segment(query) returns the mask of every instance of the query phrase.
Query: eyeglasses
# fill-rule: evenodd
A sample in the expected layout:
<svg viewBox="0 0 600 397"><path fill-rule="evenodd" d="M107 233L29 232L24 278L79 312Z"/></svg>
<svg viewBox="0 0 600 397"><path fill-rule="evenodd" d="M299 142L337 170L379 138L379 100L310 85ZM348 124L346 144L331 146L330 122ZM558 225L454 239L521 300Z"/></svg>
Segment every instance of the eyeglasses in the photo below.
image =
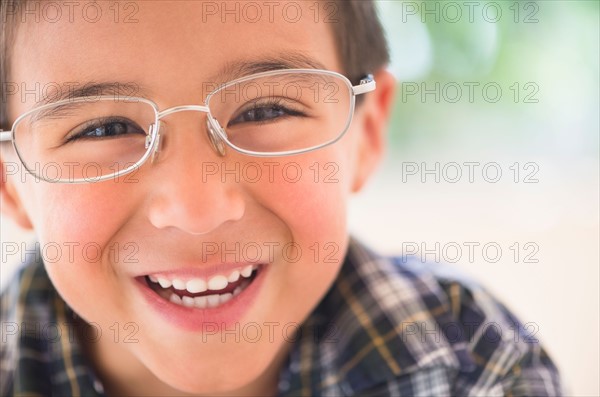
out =
<svg viewBox="0 0 600 397"><path fill-rule="evenodd" d="M351 123L357 95L373 91L376 85L372 75L367 75L355 86L343 75L331 71L312 69L287 69L254 74L219 85L207 95L203 105L178 106L160 111L155 103L147 99L138 97L98 96L64 100L35 108L18 117L9 132L0 130L0 141L12 141L15 150L25 170L37 178L51 183L85 183L102 181L127 174L144 164L148 158L156 159L160 150L161 132L161 118L180 111L197 111L207 113L206 130L210 144L220 156L225 156L227 147L249 156L270 157L293 155L313 151L338 141L348 129Z"/></svg>

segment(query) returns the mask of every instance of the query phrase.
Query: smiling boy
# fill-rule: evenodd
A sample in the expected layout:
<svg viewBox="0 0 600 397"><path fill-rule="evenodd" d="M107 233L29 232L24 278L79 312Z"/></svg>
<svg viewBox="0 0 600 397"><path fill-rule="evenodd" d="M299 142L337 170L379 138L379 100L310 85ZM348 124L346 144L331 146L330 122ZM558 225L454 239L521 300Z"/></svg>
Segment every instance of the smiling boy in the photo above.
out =
<svg viewBox="0 0 600 397"><path fill-rule="evenodd" d="M472 281L435 274L436 267L416 266L379 256L348 236L345 211L350 194L360 190L382 156L395 82L385 68L388 58L385 40L371 2L253 2L179 2L102 3L94 19L74 7L73 18L27 18L33 12L43 12L43 3L2 1L2 81L4 89L1 118L3 133L2 213L23 227L33 229L41 247L60 247L59 261L40 256L26 266L2 296L2 395L364 395L559 395L561 389L556 369L538 342L531 342L510 312ZM22 87L51 87L52 94L22 95ZM52 323L60 337L43 332ZM50 163L59 170L48 174Z"/></svg>

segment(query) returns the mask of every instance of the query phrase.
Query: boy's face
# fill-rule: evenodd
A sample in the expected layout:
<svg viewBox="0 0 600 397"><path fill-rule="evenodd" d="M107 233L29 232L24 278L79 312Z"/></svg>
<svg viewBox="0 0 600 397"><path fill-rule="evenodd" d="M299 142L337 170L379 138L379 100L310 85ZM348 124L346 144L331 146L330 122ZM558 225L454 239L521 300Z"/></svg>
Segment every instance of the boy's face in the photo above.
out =
<svg viewBox="0 0 600 397"><path fill-rule="evenodd" d="M101 330L103 336L90 347L94 351L112 351L114 365L121 366L120 371L140 380L147 374L176 389L192 393L215 393L241 389L271 375L295 336L293 332L317 304L336 277L347 246L346 205L349 194L360 188L380 154L383 112L376 112L370 97L356 112L352 126L340 142L307 154L269 159L244 156L230 149L221 158L210 145L206 132L205 113L183 112L164 117L163 147L156 162L148 162L132 176L136 183L124 183L125 178L98 183L78 185L45 183L21 175L11 176L1 189L14 205L11 214L22 224L32 224L42 247L60 247L61 260L46 263L46 269L64 300L83 318ZM75 14L75 21L27 23L18 32L11 62L11 80L30 88L38 85L117 81L145 88L160 108L203 103L203 84L230 62L253 62L301 53L331 70L342 72L331 25L323 22L323 9L316 24L313 2L294 2L295 7L302 6L302 18L292 23L293 10L288 8L289 18L282 18L285 1L273 9L261 8L262 17L254 23L242 14L243 2L237 5L239 22L219 8L227 4L213 1L209 8L199 2L140 2L133 23L122 23L128 10L121 9L118 24L107 2L102 11L107 16L92 24ZM166 275L179 280L232 273L224 264L242 267L251 262L261 264L250 284L227 303L208 309L189 308L167 301L150 289L143 275ZM19 95L9 99L10 120L36 105L32 95L21 101ZM249 162L259 163L264 175L257 181L241 172ZM17 162L11 151L4 150L3 161ZM207 175L207 163L218 167L217 175ZM216 6L218 14L206 14ZM294 176L299 165L301 177Z"/></svg>

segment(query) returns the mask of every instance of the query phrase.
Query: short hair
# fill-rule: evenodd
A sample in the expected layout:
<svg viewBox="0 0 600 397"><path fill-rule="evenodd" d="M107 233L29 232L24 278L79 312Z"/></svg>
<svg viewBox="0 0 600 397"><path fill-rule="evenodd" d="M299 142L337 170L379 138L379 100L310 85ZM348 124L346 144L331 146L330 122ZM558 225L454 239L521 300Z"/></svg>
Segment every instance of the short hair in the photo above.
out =
<svg viewBox="0 0 600 397"><path fill-rule="evenodd" d="M341 62L343 72L355 85L365 74L375 72L389 63L389 51L383 28L378 17L374 0L335 0L328 2L327 8L331 10L329 18L338 50L338 56ZM9 62L16 29L12 22L17 18L9 18L9 10L22 10L27 2L31 2L33 0L0 0L0 129L9 129L6 88L9 76Z"/></svg>

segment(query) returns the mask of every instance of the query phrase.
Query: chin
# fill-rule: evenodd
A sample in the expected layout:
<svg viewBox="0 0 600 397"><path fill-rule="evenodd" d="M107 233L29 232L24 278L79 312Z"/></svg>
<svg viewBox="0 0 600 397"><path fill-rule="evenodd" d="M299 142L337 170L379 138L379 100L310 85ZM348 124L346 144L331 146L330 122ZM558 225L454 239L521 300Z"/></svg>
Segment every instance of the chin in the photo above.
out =
<svg viewBox="0 0 600 397"><path fill-rule="evenodd" d="M213 354L208 354L206 358L199 355L196 360L183 360L167 362L163 359L154 360L156 366L150 369L159 380L175 390L181 392L196 395L234 394L255 382L266 370L270 361L262 349L260 354L247 354L248 359L244 359L238 355L234 355L223 362L215 362ZM203 358L207 361L202 362Z"/></svg>

